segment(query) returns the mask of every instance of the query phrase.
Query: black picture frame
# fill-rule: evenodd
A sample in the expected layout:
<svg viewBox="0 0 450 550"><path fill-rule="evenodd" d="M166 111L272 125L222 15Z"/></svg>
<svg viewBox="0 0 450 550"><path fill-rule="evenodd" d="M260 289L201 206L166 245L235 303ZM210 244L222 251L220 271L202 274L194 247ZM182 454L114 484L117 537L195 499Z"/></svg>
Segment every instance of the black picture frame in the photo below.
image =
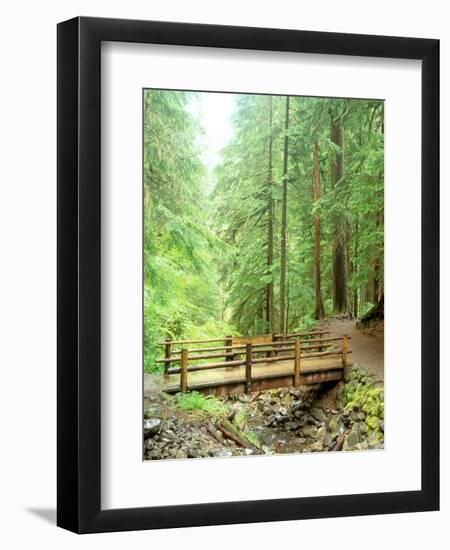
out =
<svg viewBox="0 0 450 550"><path fill-rule="evenodd" d="M439 40L425 39L163 22L78 17L58 24L58 124L57 131L58 153L58 295L57 328L58 332L57 421L57 525L75 532L85 533L255 522L438 510L439 506ZM421 490L415 491L216 503L105 510L101 510L101 419L100 412L101 378L100 357L101 351L100 168L101 164L100 131L101 124L100 53L102 41L146 43L391 58L422 60L422 244L421 339L422 343L421 406Z"/></svg>

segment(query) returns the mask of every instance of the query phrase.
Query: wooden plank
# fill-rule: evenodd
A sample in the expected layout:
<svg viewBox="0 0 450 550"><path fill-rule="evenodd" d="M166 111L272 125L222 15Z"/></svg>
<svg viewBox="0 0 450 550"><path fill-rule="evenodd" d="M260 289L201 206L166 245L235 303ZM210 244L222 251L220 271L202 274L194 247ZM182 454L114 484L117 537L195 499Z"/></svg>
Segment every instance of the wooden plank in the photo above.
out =
<svg viewBox="0 0 450 550"><path fill-rule="evenodd" d="M303 332L294 333L278 334L274 335L278 338L293 337L295 337L309 336L312 335L329 334L329 331L321 330L317 331Z"/></svg>
<svg viewBox="0 0 450 550"><path fill-rule="evenodd" d="M293 355L287 355L285 356L280 356L268 358L261 358L253 359L253 363L264 363L289 361L293 361L296 357ZM302 359L309 359L322 357L335 356L341 356L343 351L339 350L337 351L318 352L303 354L301 356ZM347 354L352 353L352 351L348 349Z"/></svg>
<svg viewBox="0 0 450 550"><path fill-rule="evenodd" d="M245 345L241 346L231 346L226 348L228 349L236 350L234 353L227 352L207 355L200 354L196 356L189 355L189 361L200 360L209 358L230 357L234 357L245 351ZM266 354L269 352L277 352L281 353L295 350L294 344L285 347L275 348L270 345L257 345L253 345L253 353ZM173 363L179 363L181 358L172 355L170 359L162 358L156 359L155 363L159 364L168 362ZM318 345L306 345L302 346L303 351L331 347L331 344L325 344L321 345L317 344ZM189 353L200 351L206 351L221 350L225 348L206 348L203 350L189 350ZM181 353L181 349L180 351L174 351L173 354L177 353ZM335 340L341 341L341 337ZM304 343L309 343L309 341L305 341Z"/></svg>
<svg viewBox="0 0 450 550"><path fill-rule="evenodd" d="M233 337L229 335L230 336L227 336L224 342L225 347L227 347L232 346L233 342ZM232 354L228 355L227 353L225 360L226 362L231 361Z"/></svg>
<svg viewBox="0 0 450 550"><path fill-rule="evenodd" d="M216 354L194 355L189 355L189 362L193 361L206 359L226 357L233 357L237 354L233 353L214 353ZM182 359L179 357L172 357L169 359L163 358L155 360L155 363L167 363L167 361L175 363L179 363ZM188 353L192 352L188 349Z"/></svg>
<svg viewBox="0 0 450 550"><path fill-rule="evenodd" d="M217 395L221 395L240 394L245 392L245 377L226 380L200 381L189 384L189 390L193 390L208 394ZM258 379L252 378L252 391L259 391L283 387L292 387L294 382L294 378L292 370L290 374L262 378ZM306 385L317 384L332 381L338 381L342 379L342 368L315 373L301 374L299 386ZM168 393L176 393L180 390L178 385L174 384L163 389Z"/></svg>
<svg viewBox="0 0 450 550"><path fill-rule="evenodd" d="M240 361L221 362L206 364L189 365L188 370L189 372L200 371L205 371L215 369L223 369L229 367L233 367L245 365L245 361L238 360ZM177 374L181 372L181 368L172 368L169 372L169 374Z"/></svg>
<svg viewBox="0 0 450 550"><path fill-rule="evenodd" d="M346 335L345 334L342 338L342 366L345 368L347 365L347 356L349 352L348 347L348 336Z"/></svg>
<svg viewBox="0 0 450 550"><path fill-rule="evenodd" d="M298 387L300 383L301 363L301 351L300 340L297 338L295 341L294 365L294 387Z"/></svg>
<svg viewBox="0 0 450 550"><path fill-rule="evenodd" d="M171 341L166 341L165 348L165 360L164 373L167 378L168 372L169 367L170 369L171 361L171 348L172 344Z"/></svg>
<svg viewBox="0 0 450 550"><path fill-rule="evenodd" d="M225 385L233 383L242 383L243 392L245 388L245 362L240 362L242 365L233 369L202 370L191 372L191 366L188 367L189 377L189 390L199 387L205 387L221 385ZM294 381L294 362L293 361L283 361L278 363L270 362L259 364L254 364L252 360L252 376L251 383L252 391L257 391L259 382L263 380L269 380L287 377ZM302 359L301 364L301 372L300 383L302 384L303 377L313 374L320 374L324 372L335 371L335 376L339 379L341 378L343 369L341 359L336 357L322 357L314 359ZM180 391L180 379L179 374L170 374L167 383L164 381L161 389L173 392ZM145 375L146 377L153 376L162 381L161 375ZM320 379L320 376L314 379Z"/></svg>
<svg viewBox="0 0 450 550"><path fill-rule="evenodd" d="M180 389L183 393L187 391L188 383L188 352L187 348L182 350L181 359L181 366L180 385Z"/></svg>
<svg viewBox="0 0 450 550"><path fill-rule="evenodd" d="M245 344L249 343L256 344L272 344L272 334L265 334L263 335L252 336L242 337L232 337L232 344Z"/></svg>
<svg viewBox="0 0 450 550"><path fill-rule="evenodd" d="M188 350L191 353L196 353L221 351L238 350L245 350L245 342L244 344L240 344L225 346L202 348L196 348ZM273 347L276 346L293 345L293 340L287 340L285 341L280 341L265 343L256 343L252 342L254 348L258 347L265 348L269 349L273 351ZM301 342L309 344L331 341L341 341L341 337L329 337L331 338L315 339L308 339ZM177 350L172 350L172 356L177 354L181 354L181 349ZM164 359L159 359L155 362L164 362ZM348 337L349 339L352 337Z"/></svg>
<svg viewBox="0 0 450 550"><path fill-rule="evenodd" d="M158 342L157 345L159 345L164 346L167 342L171 342L173 344L189 344L200 343L219 342L223 342L225 338L221 337L223 338L206 339L188 340L166 340L162 342Z"/></svg>
<svg viewBox="0 0 450 550"><path fill-rule="evenodd" d="M246 349L245 372L245 393L249 394L251 392L252 376L252 343L250 342L246 344Z"/></svg>
<svg viewBox="0 0 450 550"><path fill-rule="evenodd" d="M207 359L225 357L227 362L228 358L234 357L235 354L231 353L212 353L214 354L209 354L201 355L203 354L193 355L189 355L189 362L193 361Z"/></svg>

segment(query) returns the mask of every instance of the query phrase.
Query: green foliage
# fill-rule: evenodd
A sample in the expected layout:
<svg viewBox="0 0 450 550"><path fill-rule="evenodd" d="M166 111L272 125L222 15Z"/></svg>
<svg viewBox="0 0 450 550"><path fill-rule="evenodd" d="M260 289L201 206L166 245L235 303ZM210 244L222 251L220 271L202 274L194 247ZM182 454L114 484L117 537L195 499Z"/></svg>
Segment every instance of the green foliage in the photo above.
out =
<svg viewBox="0 0 450 550"><path fill-rule="evenodd" d="M147 372L159 370L154 361L163 351L158 342L165 339L197 339L219 337L229 334L255 334L271 332L267 311L268 288L273 285L273 326L279 327L280 228L283 170L285 96L236 95L233 119L233 136L221 153L221 160L211 176L201 159L202 128L192 108L199 95L188 92L145 90L144 98L144 365ZM376 299L374 287L383 287L384 226L383 222L384 158L383 101L292 97L290 103L288 173L286 291L288 331L308 330L314 327L315 284L314 277L314 220L319 214L321 223L321 291L325 314L333 312L333 261L336 236L345 239L348 304L358 300L357 315L364 314ZM313 146L318 145L318 164L321 199L313 201ZM330 137L330 124L340 119L343 129L343 150ZM343 177L333 185L330 176L331 166L342 153ZM273 261L268 261L269 229L272 225ZM272 164L268 160L271 142Z"/></svg>
<svg viewBox="0 0 450 550"><path fill-rule="evenodd" d="M383 434L380 428L380 422L384 420L384 392L383 387L378 385L368 376L361 369L353 368L348 375L347 380L342 392L342 399L345 410L350 411L361 411L366 414L365 422L367 432L370 436L373 432L376 438L382 439Z"/></svg>
<svg viewBox="0 0 450 550"><path fill-rule="evenodd" d="M186 411L201 411L216 417L226 416L229 411L225 404L221 401L213 396L209 395L206 396L194 391L186 393L180 393L176 394L176 406L180 409Z"/></svg>

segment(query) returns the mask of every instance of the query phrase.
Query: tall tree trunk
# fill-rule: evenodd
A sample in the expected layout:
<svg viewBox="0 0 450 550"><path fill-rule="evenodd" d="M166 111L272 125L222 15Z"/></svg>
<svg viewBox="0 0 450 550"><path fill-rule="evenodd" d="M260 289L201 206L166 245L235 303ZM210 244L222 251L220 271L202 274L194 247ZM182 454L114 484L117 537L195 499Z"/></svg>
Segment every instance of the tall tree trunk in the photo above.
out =
<svg viewBox="0 0 450 550"><path fill-rule="evenodd" d="M314 274L315 296L315 319L319 320L324 317L324 311L321 290L321 250L320 246L321 234L321 225L320 214L316 211L314 222ZM320 187L318 163L318 145L315 141L313 149L313 199L315 204L320 198Z"/></svg>
<svg viewBox="0 0 450 550"><path fill-rule="evenodd" d="M283 175L282 194L281 217L281 229L280 252L280 333L283 334L286 332L286 255L287 211L287 200L288 178L288 156L289 140L288 136L289 124L289 96L286 96L285 117L284 155L283 160Z"/></svg>
<svg viewBox="0 0 450 550"><path fill-rule="evenodd" d="M373 278L373 303L376 304L380 300L383 293L381 286L381 263L380 261L381 251L377 245L375 252L375 256L373 266L374 273ZM375 214L375 226L377 233L380 227L384 224L384 210ZM381 112L379 132L384 135L384 112L383 107ZM383 179L383 172L380 171L378 175L378 181L381 183Z"/></svg>
<svg viewBox="0 0 450 550"><path fill-rule="evenodd" d="M344 217L341 213L337 213L334 217L333 262L333 310L335 314L346 313L348 304L347 295L347 270L346 247L346 236L345 232L346 228ZM334 190L336 185L343 176L343 134L342 115L337 118L332 117L331 128L331 141L340 148L340 152L335 155L331 163L331 184Z"/></svg>
<svg viewBox="0 0 450 550"><path fill-rule="evenodd" d="M359 246L359 227L358 216L355 222L355 240L354 245L353 266L353 270L355 277L357 277L359 268L358 262ZM358 318L359 309L358 298L358 288L355 284L353 294L353 317Z"/></svg>
<svg viewBox="0 0 450 550"><path fill-rule="evenodd" d="M272 100L272 96L269 96L269 140L268 163L267 186L267 207L268 227L267 262L268 272L270 275L270 280L267 285L266 294L266 321L269 328L269 332L275 333L273 312L274 306L274 294L273 271L274 247L274 227L273 188L273 174L272 169L273 149L272 126L273 111Z"/></svg>

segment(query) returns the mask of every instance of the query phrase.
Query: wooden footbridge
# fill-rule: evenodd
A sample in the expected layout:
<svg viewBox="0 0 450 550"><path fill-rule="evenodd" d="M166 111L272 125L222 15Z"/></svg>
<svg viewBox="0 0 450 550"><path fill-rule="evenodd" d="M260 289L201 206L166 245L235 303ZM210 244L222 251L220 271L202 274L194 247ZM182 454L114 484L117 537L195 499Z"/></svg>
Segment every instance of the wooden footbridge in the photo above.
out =
<svg viewBox="0 0 450 550"><path fill-rule="evenodd" d="M194 390L219 395L257 391L286 386L296 386L341 380L348 360L349 348L347 336L338 337L330 335L327 331L318 330L313 332L282 334L269 334L247 337L227 336L223 338L199 340L166 340L158 344L164 347L164 356L155 362L164 364L164 376L162 388L167 393L185 392Z"/></svg>

